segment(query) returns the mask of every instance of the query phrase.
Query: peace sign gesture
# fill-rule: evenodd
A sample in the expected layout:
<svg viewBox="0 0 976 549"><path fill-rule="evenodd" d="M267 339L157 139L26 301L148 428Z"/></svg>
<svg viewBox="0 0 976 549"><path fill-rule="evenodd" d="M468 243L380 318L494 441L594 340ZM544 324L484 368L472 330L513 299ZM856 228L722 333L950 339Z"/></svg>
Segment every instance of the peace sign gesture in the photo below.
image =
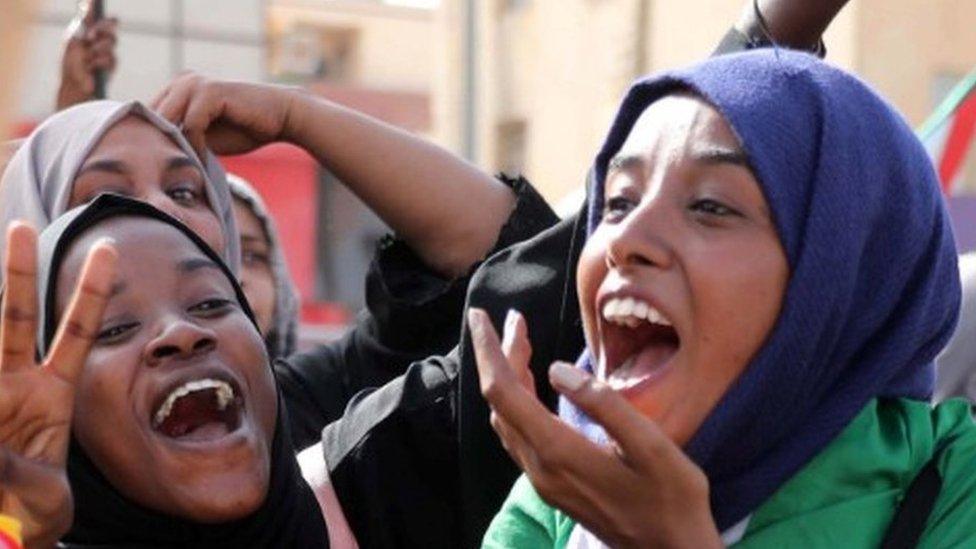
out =
<svg viewBox="0 0 976 549"><path fill-rule="evenodd" d="M73 513L72 501L65 471L76 385L99 327L114 276L116 253L108 242L98 242L89 253L77 286L46 358L38 365L35 356L38 314L37 291L37 235L30 226L18 222L12 224L7 233L7 255L4 259L5 290L0 308L0 512L16 517L23 523L25 545L42 547L52 546L70 526Z"/></svg>

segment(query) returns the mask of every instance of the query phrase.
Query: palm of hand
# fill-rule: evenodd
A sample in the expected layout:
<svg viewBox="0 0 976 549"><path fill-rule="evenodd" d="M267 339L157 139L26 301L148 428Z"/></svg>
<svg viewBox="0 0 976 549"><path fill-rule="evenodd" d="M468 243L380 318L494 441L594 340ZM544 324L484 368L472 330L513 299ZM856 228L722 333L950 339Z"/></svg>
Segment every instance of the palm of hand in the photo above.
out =
<svg viewBox="0 0 976 549"><path fill-rule="evenodd" d="M45 498L24 497L13 491L0 489L0 508L6 514L20 518L23 522L25 539L34 539L55 524L64 529L71 523L71 493L64 470L70 429L73 388L65 381L36 366L32 371L0 375L0 445L37 465L39 469L49 471L49 476L44 484Z"/></svg>
<svg viewBox="0 0 976 549"><path fill-rule="evenodd" d="M24 539L28 544L51 545L68 529L73 514L71 494L65 471L76 385L100 322L114 275L115 253L108 245L97 244L82 269L79 282L45 362L39 365L34 360L37 311L36 236L31 228L22 224L14 224L8 232L4 280L6 284L0 316L0 512L18 518L24 526Z"/></svg>

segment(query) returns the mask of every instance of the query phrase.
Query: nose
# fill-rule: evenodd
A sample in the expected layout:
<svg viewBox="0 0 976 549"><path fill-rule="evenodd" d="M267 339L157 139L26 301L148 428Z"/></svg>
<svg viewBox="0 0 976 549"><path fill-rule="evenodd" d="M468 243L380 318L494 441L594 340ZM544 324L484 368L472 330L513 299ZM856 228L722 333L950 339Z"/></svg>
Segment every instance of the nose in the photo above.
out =
<svg viewBox="0 0 976 549"><path fill-rule="evenodd" d="M157 366L169 359L187 359L199 356L213 351L217 346L216 334L211 330L183 318L174 318L165 325L162 330L146 347L144 354L145 362L151 366Z"/></svg>
<svg viewBox="0 0 976 549"><path fill-rule="evenodd" d="M621 220L610 228L611 232L607 248L606 259L608 268L638 267L643 266L665 269L671 266L673 259L673 249L669 240L670 235L676 229L668 219L668 213L657 198L641 202Z"/></svg>

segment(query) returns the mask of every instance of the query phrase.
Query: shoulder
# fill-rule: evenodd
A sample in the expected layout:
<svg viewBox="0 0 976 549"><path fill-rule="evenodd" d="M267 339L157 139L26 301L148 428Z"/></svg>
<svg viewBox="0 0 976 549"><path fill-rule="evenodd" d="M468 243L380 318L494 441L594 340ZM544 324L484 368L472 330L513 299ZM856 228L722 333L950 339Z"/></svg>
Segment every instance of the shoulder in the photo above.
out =
<svg viewBox="0 0 976 549"><path fill-rule="evenodd" d="M976 424L973 420L969 402L959 399L954 399L938 405L931 412L932 426L938 450L935 457L942 480L941 488L929 519L919 547L949 547L976 546Z"/></svg>
<svg viewBox="0 0 976 549"><path fill-rule="evenodd" d="M548 505L536 492L526 476L522 475L515 483L507 499L489 527L481 547L491 548L530 547L539 548L564 546L575 525L573 521L557 509Z"/></svg>

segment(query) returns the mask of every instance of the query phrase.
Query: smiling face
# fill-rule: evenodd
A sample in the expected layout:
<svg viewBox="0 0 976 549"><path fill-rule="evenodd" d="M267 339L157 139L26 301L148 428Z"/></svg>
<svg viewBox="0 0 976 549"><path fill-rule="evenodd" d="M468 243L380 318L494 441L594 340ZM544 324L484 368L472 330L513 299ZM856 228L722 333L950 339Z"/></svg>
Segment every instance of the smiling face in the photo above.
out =
<svg viewBox="0 0 976 549"><path fill-rule="evenodd" d="M107 131L83 163L75 177L69 202L69 209L88 202L102 193L110 192L145 201L181 221L199 235L213 249L223 254L224 246L223 232L219 219L213 211L206 192L206 180L193 159L159 129L138 116L128 116L117 123Z"/></svg>
<svg viewBox="0 0 976 549"><path fill-rule="evenodd" d="M777 319L788 280L788 265L762 191L747 163L739 142L721 115L701 99L683 94L664 97L647 108L610 164L606 179L603 220L587 242L577 268L579 297L587 341L597 361L598 375L619 391L645 415L657 422L673 441L685 445L762 345Z"/></svg>
<svg viewBox="0 0 976 549"><path fill-rule="evenodd" d="M88 456L123 496L148 508L200 522L218 522L241 518L258 508L266 495L270 472L270 447L274 432L277 402L273 379L261 337L241 307L230 282L218 266L177 229L156 220L129 217L106 221L91 229L73 244L59 270L56 292L57 315L62 314L88 249L101 235L113 237L120 259L113 291L98 335L78 385L73 433Z"/></svg>

